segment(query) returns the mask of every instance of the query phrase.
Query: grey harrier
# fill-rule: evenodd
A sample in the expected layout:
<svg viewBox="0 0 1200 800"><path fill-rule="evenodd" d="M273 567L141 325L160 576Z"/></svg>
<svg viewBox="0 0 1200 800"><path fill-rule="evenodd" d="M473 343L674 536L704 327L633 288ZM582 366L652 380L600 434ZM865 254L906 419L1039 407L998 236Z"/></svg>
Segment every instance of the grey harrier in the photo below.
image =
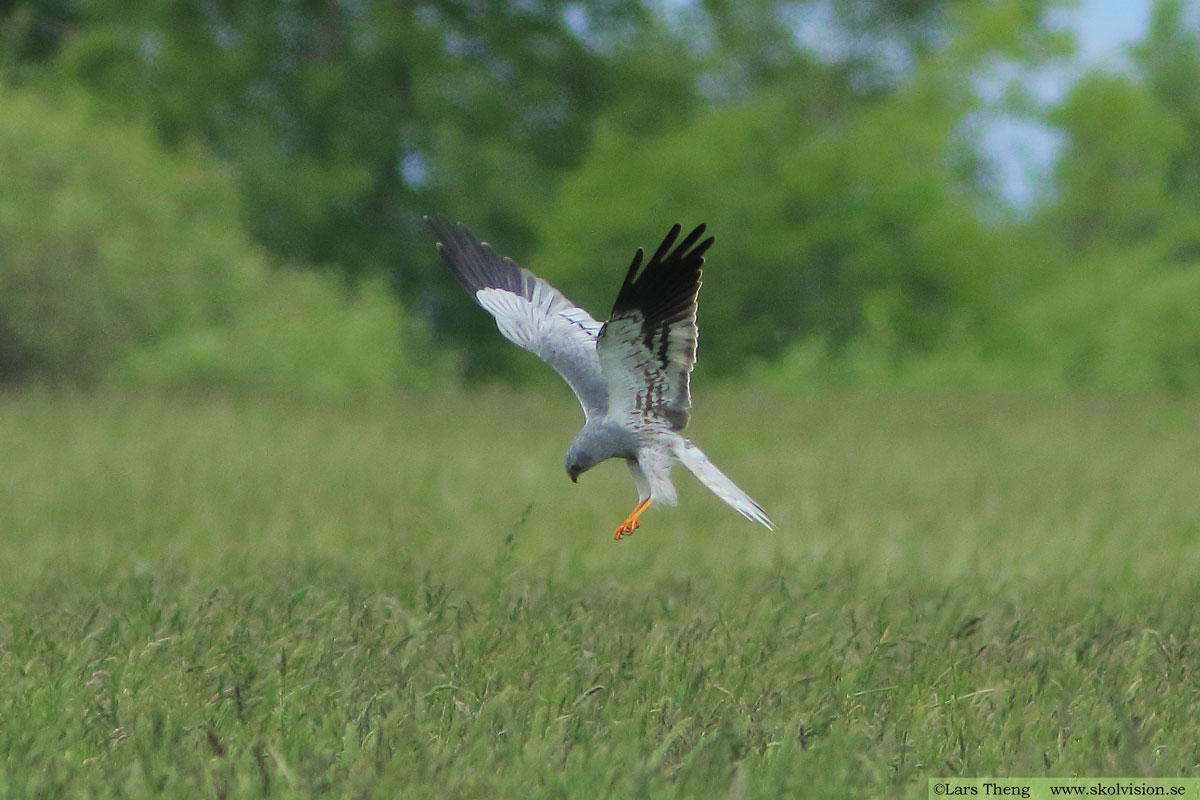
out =
<svg viewBox="0 0 1200 800"><path fill-rule="evenodd" d="M625 459L638 492L640 502L613 534L619 540L640 526L639 517L654 502L677 506L677 495L669 471L678 460L718 497L748 519L774 529L765 511L711 463L702 451L679 433L687 425L691 403L689 383L696 356L698 332L695 315L704 255L715 240L711 237L700 241L706 226L700 225L672 250L682 228L676 223L639 274L645 253L639 247L618 294L608 321L603 325L543 280L475 238L465 226L437 217L425 219L438 238L438 251L459 282L494 319L504 337L541 358L565 379L583 407L586 422L569 446L565 467L571 480L610 457Z"/></svg>

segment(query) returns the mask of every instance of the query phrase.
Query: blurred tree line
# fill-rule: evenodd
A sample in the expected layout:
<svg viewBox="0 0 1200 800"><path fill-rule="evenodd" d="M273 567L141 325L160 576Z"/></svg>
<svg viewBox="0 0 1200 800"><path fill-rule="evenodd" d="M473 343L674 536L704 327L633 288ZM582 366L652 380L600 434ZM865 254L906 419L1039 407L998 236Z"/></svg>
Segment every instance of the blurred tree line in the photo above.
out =
<svg viewBox="0 0 1200 800"><path fill-rule="evenodd" d="M1182 389L1200 385L1200 43L1194 10L1180 0L1157 1L1150 33L1131 53L1131 69L1086 73L1053 108L1030 96L1022 79L1069 55L1072 41L1052 20L1064 3L1051 0L706 0L683 2L492 0L387 3L377 0L16 0L0 7L0 377L130 375L153 381L285 386L312 378L333 397L411 379L452 351L469 374L529 369L443 274L420 218L429 212L453 215L602 316L635 245L654 246L671 222L707 221L718 238L702 309L704 368L729 372L751 363L786 386L833 376L929 374L944 380L1024 381L1033 376L1103 386ZM1034 208L1010 209L979 146L980 122L998 113L1044 122L1061 132L1065 147ZM445 338L453 345L438 356L430 343Z"/></svg>

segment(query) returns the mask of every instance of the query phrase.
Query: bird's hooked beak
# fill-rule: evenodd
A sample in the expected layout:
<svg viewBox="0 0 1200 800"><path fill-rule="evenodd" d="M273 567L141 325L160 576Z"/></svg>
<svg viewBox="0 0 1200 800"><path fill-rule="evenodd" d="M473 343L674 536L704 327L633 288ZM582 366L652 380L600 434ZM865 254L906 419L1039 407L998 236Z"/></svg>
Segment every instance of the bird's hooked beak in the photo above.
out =
<svg viewBox="0 0 1200 800"><path fill-rule="evenodd" d="M569 473L568 473L570 478L572 482L577 484L578 478L578 473L571 472Z"/></svg>

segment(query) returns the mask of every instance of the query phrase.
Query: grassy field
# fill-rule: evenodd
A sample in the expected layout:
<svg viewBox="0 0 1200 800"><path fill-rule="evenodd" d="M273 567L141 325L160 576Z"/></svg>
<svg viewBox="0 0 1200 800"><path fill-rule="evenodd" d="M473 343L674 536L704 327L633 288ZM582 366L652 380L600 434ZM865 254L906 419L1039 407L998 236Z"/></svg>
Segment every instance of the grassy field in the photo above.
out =
<svg viewBox="0 0 1200 800"><path fill-rule="evenodd" d="M731 798L925 796L929 776L1200 776L1200 410L1184 399L1018 399L850 394L786 399L703 386L691 435L776 518L774 534L741 520L680 470L682 508L650 511L637 535L615 544L610 533L637 499L623 464L607 463L571 485L561 463L579 414L568 394L487 391L348 408L258 400L21 394L0 395L0 796L22 797L574 797Z"/></svg>

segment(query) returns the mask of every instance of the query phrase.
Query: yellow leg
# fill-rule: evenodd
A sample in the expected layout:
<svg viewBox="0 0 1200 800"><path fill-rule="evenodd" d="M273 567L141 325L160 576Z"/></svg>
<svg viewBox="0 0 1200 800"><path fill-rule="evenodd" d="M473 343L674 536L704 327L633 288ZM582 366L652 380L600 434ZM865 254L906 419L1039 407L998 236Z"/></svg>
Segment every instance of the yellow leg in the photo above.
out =
<svg viewBox="0 0 1200 800"><path fill-rule="evenodd" d="M614 534L614 540L620 540L625 536L630 534L640 526L639 517L653 502L652 498L647 498L639 503L622 524L616 530Z"/></svg>

